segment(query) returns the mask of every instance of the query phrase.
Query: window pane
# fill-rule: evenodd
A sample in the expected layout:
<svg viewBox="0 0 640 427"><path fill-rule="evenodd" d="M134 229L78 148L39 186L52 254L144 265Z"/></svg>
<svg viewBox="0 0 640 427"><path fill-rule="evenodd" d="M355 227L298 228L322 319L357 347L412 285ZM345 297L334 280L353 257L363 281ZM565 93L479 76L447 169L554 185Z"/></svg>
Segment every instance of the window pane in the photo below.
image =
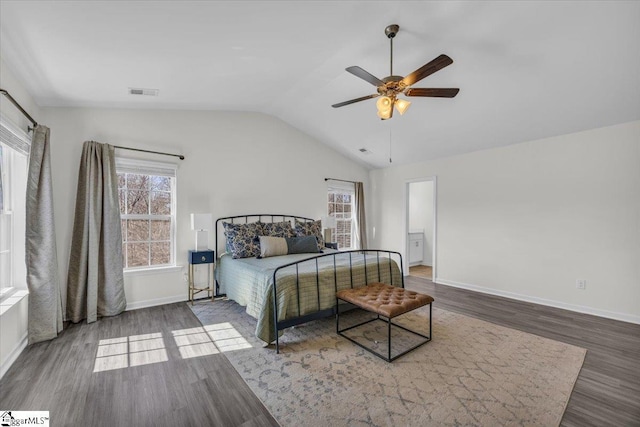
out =
<svg viewBox="0 0 640 427"><path fill-rule="evenodd" d="M126 212L125 209L126 205L125 190L121 189L119 191L118 189L119 197L120 213L123 214L127 213Z"/></svg>
<svg viewBox="0 0 640 427"><path fill-rule="evenodd" d="M159 176L150 176L150 190L163 191L171 191L170 179L169 177Z"/></svg>
<svg viewBox="0 0 640 427"><path fill-rule="evenodd" d="M127 220L127 241L149 241L149 220Z"/></svg>
<svg viewBox="0 0 640 427"><path fill-rule="evenodd" d="M344 193L343 198L344 203L351 203L351 195L349 194L345 194Z"/></svg>
<svg viewBox="0 0 640 427"><path fill-rule="evenodd" d="M351 205L349 204L345 204L344 207L344 212L351 212Z"/></svg>
<svg viewBox="0 0 640 427"><path fill-rule="evenodd" d="M343 212L344 208L344 205L342 204L337 204L336 207L336 212L339 213Z"/></svg>
<svg viewBox="0 0 640 427"><path fill-rule="evenodd" d="M342 203L343 201L343 195L341 194L336 194L336 198L335 199L336 203Z"/></svg>
<svg viewBox="0 0 640 427"><path fill-rule="evenodd" d="M153 267L155 265L170 265L175 262L174 255L174 237L175 217L172 208L176 196L175 177L151 175L143 173L133 173L118 171L119 199L121 206L121 211L123 239L123 256L125 260L125 268ZM141 170L147 167L146 162L139 160ZM127 168L136 167L135 162L131 165L127 164Z"/></svg>
<svg viewBox="0 0 640 427"><path fill-rule="evenodd" d="M127 263L128 267L132 267L149 266L149 243L127 243Z"/></svg>
<svg viewBox="0 0 640 427"><path fill-rule="evenodd" d="M335 200L335 198L334 193L329 193L328 196L328 201L330 202L334 202Z"/></svg>
<svg viewBox="0 0 640 427"><path fill-rule="evenodd" d="M335 211L335 205L332 203L330 203L328 207L329 215L333 215Z"/></svg>
<svg viewBox="0 0 640 427"><path fill-rule="evenodd" d="M166 240L170 240L170 232L171 224L170 220L151 220L151 241Z"/></svg>
<svg viewBox="0 0 640 427"><path fill-rule="evenodd" d="M151 265L168 264L170 261L170 242L157 242L155 243L151 243Z"/></svg>
<svg viewBox="0 0 640 427"><path fill-rule="evenodd" d="M149 199L149 191L135 191L129 190L127 193L127 214L149 214L148 198Z"/></svg>
<svg viewBox="0 0 640 427"><path fill-rule="evenodd" d="M151 192L151 200L150 213L153 215L166 215L170 214L171 210L171 197L170 193L166 192Z"/></svg>
<svg viewBox="0 0 640 427"><path fill-rule="evenodd" d="M127 174L127 188L130 190L148 190L149 186L149 175L133 174Z"/></svg>

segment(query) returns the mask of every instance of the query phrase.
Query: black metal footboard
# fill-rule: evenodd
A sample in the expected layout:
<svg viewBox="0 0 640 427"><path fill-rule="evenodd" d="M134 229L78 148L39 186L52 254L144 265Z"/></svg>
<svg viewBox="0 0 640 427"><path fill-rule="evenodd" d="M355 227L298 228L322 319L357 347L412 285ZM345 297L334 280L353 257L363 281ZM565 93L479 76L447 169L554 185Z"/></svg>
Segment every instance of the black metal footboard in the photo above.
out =
<svg viewBox="0 0 640 427"><path fill-rule="evenodd" d="M374 249L335 252L323 254L313 257L283 265L275 269L273 275L273 308L274 330L276 342L276 352L279 353L279 331L297 325L313 320L335 315L337 309L335 295L341 282L340 289L364 286L374 282L380 282L404 288L402 256L399 252ZM279 308L279 283L283 292L287 289L283 289L283 281L288 281L288 288L293 288L291 281L295 282L295 293L297 312L282 320L278 320ZM323 305L320 300L322 292L331 292L331 302ZM316 305L315 309L301 308L301 297L308 305L311 299L315 299ZM394 263L398 271L399 279L394 282ZM359 272L357 277L353 278L355 269L363 271L363 278ZM305 279L304 289L301 288L301 276ZM385 278L386 272L387 267L389 275ZM312 285L315 277L315 286Z"/></svg>

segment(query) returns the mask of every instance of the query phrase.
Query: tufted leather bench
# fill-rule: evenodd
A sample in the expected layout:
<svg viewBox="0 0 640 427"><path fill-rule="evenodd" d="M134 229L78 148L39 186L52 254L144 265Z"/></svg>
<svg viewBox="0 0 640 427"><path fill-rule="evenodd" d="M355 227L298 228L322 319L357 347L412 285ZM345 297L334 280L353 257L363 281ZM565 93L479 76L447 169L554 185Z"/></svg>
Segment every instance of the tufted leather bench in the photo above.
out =
<svg viewBox="0 0 640 427"><path fill-rule="evenodd" d="M430 341L432 333L431 321L432 315L431 305L435 300L428 295L381 283L373 283L363 287L341 290L336 293L336 298L350 303L364 310L377 314L377 318L372 319L345 329L340 330L339 326L340 310L337 310L336 322L336 329L338 333L376 355L389 362ZM385 356L365 346L346 335L341 333L376 320L384 320L379 317L384 317L388 326L388 354ZM421 307L429 304L429 335L427 336L408 329L400 325L391 322L391 319ZM393 357L391 355L391 329L392 325L400 328L426 339L427 340Z"/></svg>

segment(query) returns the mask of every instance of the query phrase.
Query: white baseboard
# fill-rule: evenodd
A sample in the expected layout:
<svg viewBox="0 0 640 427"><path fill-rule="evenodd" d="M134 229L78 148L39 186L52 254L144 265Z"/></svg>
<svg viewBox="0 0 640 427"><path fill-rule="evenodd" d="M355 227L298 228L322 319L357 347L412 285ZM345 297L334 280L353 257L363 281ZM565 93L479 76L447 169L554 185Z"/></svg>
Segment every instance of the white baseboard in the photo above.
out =
<svg viewBox="0 0 640 427"><path fill-rule="evenodd" d="M16 345L11 352L4 363L0 367L0 378L2 378L22 352L26 347L28 343L28 335L25 331L25 333L21 339Z"/></svg>
<svg viewBox="0 0 640 427"><path fill-rule="evenodd" d="M448 286L470 290L482 293L494 295L522 301L573 311L636 324L640 324L640 316L624 313L614 312L605 310L597 309L590 307L571 304L558 301L524 295L495 289L443 279L437 277L433 282Z"/></svg>
<svg viewBox="0 0 640 427"><path fill-rule="evenodd" d="M183 294L178 295L167 297L147 300L130 303L127 303L126 310L127 311L144 308L174 303L179 302L188 301L188 296Z"/></svg>

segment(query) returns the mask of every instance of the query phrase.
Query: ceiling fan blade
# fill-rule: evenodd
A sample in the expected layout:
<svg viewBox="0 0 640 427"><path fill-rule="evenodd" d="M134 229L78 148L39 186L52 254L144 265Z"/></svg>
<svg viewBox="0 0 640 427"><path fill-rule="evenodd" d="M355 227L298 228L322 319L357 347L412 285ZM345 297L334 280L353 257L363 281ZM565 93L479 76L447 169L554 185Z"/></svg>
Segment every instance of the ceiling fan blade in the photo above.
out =
<svg viewBox="0 0 640 427"><path fill-rule="evenodd" d="M446 55L442 54L436 58L405 77L402 81L406 86L410 86L428 76L453 63L452 59Z"/></svg>
<svg viewBox="0 0 640 427"><path fill-rule="evenodd" d="M368 82L377 87L384 84L384 82L358 66L353 66L346 68L346 72L347 71L360 78Z"/></svg>
<svg viewBox="0 0 640 427"><path fill-rule="evenodd" d="M337 108L355 103L380 96L380 94L373 94L371 95L370 95L354 99L332 105L333 108Z"/></svg>
<svg viewBox="0 0 640 427"><path fill-rule="evenodd" d="M458 94L459 90L458 88L409 88L403 93L407 96L430 97L434 97L453 98Z"/></svg>

